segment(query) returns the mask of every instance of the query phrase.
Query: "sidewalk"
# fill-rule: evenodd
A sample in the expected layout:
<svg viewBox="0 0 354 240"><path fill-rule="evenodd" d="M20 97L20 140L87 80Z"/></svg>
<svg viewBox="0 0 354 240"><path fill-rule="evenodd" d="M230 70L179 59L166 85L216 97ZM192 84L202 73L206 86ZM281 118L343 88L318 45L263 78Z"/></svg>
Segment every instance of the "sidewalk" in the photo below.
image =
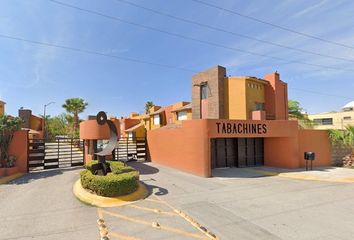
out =
<svg viewBox="0 0 354 240"><path fill-rule="evenodd" d="M268 176L276 176L296 179L307 180L324 181L329 182L350 183L354 183L354 169L335 167L317 167L312 170L307 171L303 168L297 169L284 169L280 168L262 167L256 167L252 168L249 168L245 171L251 171Z"/></svg>

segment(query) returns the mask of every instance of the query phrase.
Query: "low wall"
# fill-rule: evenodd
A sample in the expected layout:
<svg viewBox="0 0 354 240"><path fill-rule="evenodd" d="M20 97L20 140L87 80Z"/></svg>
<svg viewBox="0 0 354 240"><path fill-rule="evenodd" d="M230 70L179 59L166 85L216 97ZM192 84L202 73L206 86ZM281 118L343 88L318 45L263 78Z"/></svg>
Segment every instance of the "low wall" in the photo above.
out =
<svg viewBox="0 0 354 240"><path fill-rule="evenodd" d="M332 152L332 156L331 154L332 160L331 164L334 166L342 166L343 162L343 158L348 155L352 153L353 149L352 147L345 146L341 144L332 144L331 146Z"/></svg>
<svg viewBox="0 0 354 240"><path fill-rule="evenodd" d="M299 130L299 138L298 136L299 144L299 157L300 167L304 167L306 163L304 159L304 152L310 151L316 153L316 158L313 162L313 166L331 166L331 146L327 130Z"/></svg>
<svg viewBox="0 0 354 240"><path fill-rule="evenodd" d="M28 151L28 130L22 130L15 132L15 133L9 148L9 154L15 156L17 160L16 161L15 165L18 169L19 172L26 173L27 171Z"/></svg>
<svg viewBox="0 0 354 240"><path fill-rule="evenodd" d="M300 164L298 160L298 146L297 139L294 135L294 137L264 138L264 165L269 167L290 168L298 168Z"/></svg>
<svg viewBox="0 0 354 240"><path fill-rule="evenodd" d="M163 128L152 130L147 132L147 137L149 156L150 160L159 164L174 168L200 176L207 177L211 176L209 153L209 140L207 134L207 122L202 120L196 120L194 121L186 121L182 123L183 127L171 128Z"/></svg>

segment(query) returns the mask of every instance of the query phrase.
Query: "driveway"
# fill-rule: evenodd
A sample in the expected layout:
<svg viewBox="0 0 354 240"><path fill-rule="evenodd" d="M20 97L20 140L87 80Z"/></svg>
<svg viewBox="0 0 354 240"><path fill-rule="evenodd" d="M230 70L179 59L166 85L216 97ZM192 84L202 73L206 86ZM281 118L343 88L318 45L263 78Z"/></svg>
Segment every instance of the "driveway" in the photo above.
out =
<svg viewBox="0 0 354 240"><path fill-rule="evenodd" d="M168 168L149 163L136 167L142 170L142 180L147 183L152 183L168 192L160 197L194 217L201 224L205 226L221 239L291 239L302 240L345 239L352 240L354 235L353 225L354 221L354 184L322 181L313 181L288 178L277 176L266 176L250 169L227 169L214 174L219 176L207 179L194 176ZM150 170L158 168L158 172Z"/></svg>
<svg viewBox="0 0 354 240"><path fill-rule="evenodd" d="M37 173L28 174L7 184L0 185L0 214L1 218L0 225L0 240L17 239L59 239L99 239L99 234L97 230L97 214L96 209L85 205L76 200L72 192L73 182L77 180L79 176L79 170L75 169L69 170L55 170Z"/></svg>
<svg viewBox="0 0 354 240"><path fill-rule="evenodd" d="M220 239L353 239L354 233L353 223L354 215L354 183L311 181L264 175L251 169L231 169L214 172L219 177L209 178L201 178L151 163L130 163L141 171L141 180L146 184L150 191L148 198L122 207L99 209L81 203L72 195L72 185L79 177L79 169L66 171L58 170L29 174L8 184L0 185L0 233L0 239L100 239L97 218L104 218L110 239L212 239L214 234Z"/></svg>

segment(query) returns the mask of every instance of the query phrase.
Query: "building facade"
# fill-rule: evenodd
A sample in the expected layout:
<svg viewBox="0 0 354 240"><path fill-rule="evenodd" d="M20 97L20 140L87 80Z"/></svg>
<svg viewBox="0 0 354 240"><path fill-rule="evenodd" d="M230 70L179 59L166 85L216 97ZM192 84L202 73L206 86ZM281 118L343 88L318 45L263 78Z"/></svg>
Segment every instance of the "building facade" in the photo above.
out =
<svg viewBox="0 0 354 240"><path fill-rule="evenodd" d="M135 121L134 126L120 126L121 133L132 132L144 127L149 156L151 161L204 177L211 177L213 168L266 166L288 168L296 168L305 166L304 151L311 151L316 152L315 166L327 166L331 164L330 144L327 131L315 130L299 130L297 121L288 120L288 103L287 84L281 80L278 73L267 74L262 78L243 76L227 76L225 67L217 66L192 76L192 102L180 102L165 107L155 106L145 115L132 114L127 118L119 120L124 125L126 121ZM86 128L85 123L81 123L80 132L85 139L86 131L93 131Z"/></svg>
<svg viewBox="0 0 354 240"><path fill-rule="evenodd" d="M23 108L19 109L18 114L19 118L21 118L23 122L21 126L22 129L29 130L29 138L38 138L40 139L45 137L44 134L44 122L43 118L32 114L32 110L28 109L24 109Z"/></svg>
<svg viewBox="0 0 354 240"><path fill-rule="evenodd" d="M337 112L331 112L315 114L310 114L309 113L308 118L314 122L314 128L317 129L345 129L346 126L350 125L354 125L354 101L352 101L343 106L341 110Z"/></svg>

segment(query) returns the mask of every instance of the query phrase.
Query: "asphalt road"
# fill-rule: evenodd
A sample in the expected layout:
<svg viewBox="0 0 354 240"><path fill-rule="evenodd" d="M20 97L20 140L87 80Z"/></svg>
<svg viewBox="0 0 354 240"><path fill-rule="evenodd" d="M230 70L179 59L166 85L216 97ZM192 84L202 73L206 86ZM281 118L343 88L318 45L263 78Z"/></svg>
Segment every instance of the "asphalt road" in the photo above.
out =
<svg viewBox="0 0 354 240"><path fill-rule="evenodd" d="M87 206L76 200L72 192L73 183L78 179L79 170L72 170L69 171L55 170L45 172L28 174L7 184L0 185L0 240L19 239L23 240L30 239L99 239L99 234L97 228L97 212L95 208Z"/></svg>
<svg viewBox="0 0 354 240"><path fill-rule="evenodd" d="M265 177L246 169L234 169L215 172L219 177L205 179L153 164L132 164L141 171L141 179L147 186L151 193L147 199L123 207L99 209L82 204L72 195L72 185L78 178L79 170L63 171L57 170L27 175L8 184L0 185L0 239L99 239L99 233L96 221L100 215L104 218L109 231L110 239L211 239L200 231L190 222L175 212L182 211L196 222L205 227L220 239L282 239L287 240L354 239L354 223L354 183L337 183L289 179L275 176Z"/></svg>

